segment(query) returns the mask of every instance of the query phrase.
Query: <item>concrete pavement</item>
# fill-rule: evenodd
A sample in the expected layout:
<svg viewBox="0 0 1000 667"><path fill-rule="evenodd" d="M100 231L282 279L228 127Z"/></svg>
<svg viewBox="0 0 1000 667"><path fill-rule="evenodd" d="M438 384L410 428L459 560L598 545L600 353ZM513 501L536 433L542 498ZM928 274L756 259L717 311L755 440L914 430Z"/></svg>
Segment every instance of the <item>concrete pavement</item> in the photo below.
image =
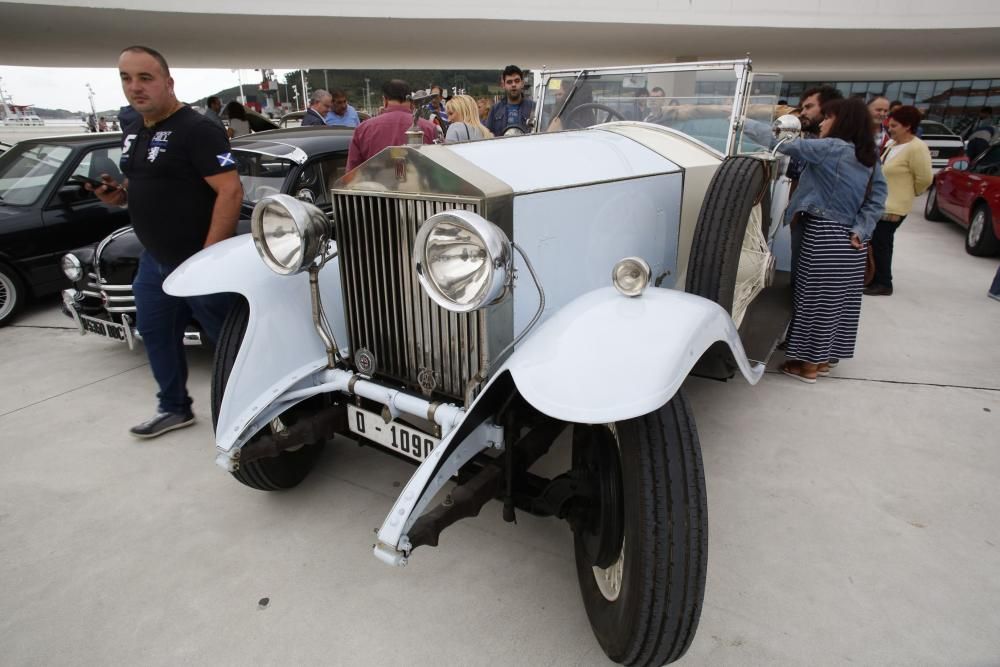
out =
<svg viewBox="0 0 1000 667"><path fill-rule="evenodd" d="M496 503L444 532L440 548L420 548L407 568L392 570L371 557L372 529L380 524L412 467L343 439L329 445L313 475L292 492L268 494L245 489L214 465L208 406L210 354L192 350L190 385L202 422L148 443L131 439L125 429L152 414L155 389L142 353L91 337L79 337L51 299L0 333L0 663L7 665L370 665L608 665L592 636L576 587L570 530L560 522L520 515L517 527L503 523ZM923 221L921 200L896 236L896 295L864 299L858 356L812 387L772 372L755 388L741 382L688 381L705 457L710 506L710 558L704 614L684 665L1000 665L1000 333L1000 305L984 296L999 260L966 256L959 227Z"/></svg>

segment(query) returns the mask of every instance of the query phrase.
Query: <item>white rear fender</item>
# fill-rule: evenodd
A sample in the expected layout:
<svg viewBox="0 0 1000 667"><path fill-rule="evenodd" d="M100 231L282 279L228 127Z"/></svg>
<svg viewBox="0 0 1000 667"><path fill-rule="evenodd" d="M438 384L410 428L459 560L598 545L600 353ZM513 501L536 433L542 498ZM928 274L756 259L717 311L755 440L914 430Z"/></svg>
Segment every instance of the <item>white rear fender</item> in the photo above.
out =
<svg viewBox="0 0 1000 667"><path fill-rule="evenodd" d="M670 401L704 351L720 340L729 347L744 378L756 385L765 370L763 364L752 364L746 357L739 335L728 313L719 305L701 297L669 289L650 287L638 298L624 297L611 286L584 294L563 307L526 338L505 364L523 398L542 413L564 421L583 423L608 423L646 415Z"/></svg>
<svg viewBox="0 0 1000 667"><path fill-rule="evenodd" d="M308 273L282 277L268 269L261 260L249 235L241 235L210 246L187 260L170 275L164 284L165 291L178 297L227 292L237 293L245 297L250 309L249 322L239 351L230 374L220 412L216 433L217 447L226 452L242 444L275 415L263 414L275 397L298 385L309 386L316 370L326 367L326 351L313 325ZM320 272L320 288L324 307L338 344L344 352L348 343L342 302L339 265L335 257Z"/></svg>

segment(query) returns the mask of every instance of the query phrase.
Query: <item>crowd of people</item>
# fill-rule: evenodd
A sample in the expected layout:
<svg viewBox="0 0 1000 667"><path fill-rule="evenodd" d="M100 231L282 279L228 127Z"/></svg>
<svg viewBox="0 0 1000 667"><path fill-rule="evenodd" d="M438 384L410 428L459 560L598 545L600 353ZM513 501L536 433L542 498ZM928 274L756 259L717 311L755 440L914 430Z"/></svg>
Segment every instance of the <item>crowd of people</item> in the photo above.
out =
<svg viewBox="0 0 1000 667"><path fill-rule="evenodd" d="M793 318L787 334L784 373L811 384L843 359L853 357L863 294L869 296L891 296L894 291L892 265L895 234L909 214L915 199L932 184L931 151L918 136L922 115L916 107L876 96L866 102L857 98L845 99L834 87L824 86L805 91L795 109L786 109L800 117L804 137L782 144L777 150L792 157L788 175L796 185L785 215L792 228Z"/></svg>

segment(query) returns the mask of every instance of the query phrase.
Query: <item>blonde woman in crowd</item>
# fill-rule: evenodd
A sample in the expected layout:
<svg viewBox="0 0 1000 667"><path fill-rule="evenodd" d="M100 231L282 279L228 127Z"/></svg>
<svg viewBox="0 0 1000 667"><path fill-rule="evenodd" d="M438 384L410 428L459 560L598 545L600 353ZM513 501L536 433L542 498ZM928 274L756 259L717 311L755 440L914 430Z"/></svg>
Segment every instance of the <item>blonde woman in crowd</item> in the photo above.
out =
<svg viewBox="0 0 1000 667"><path fill-rule="evenodd" d="M922 118L921 112L914 106L901 106L888 115L887 130L890 139L881 154L882 169L888 185L888 196L885 203L885 210L874 231L871 242L875 271L871 284L863 291L866 296L885 296L893 294L892 265L894 234L911 210L915 197L923 193L932 182L932 166L929 148L916 134Z"/></svg>
<svg viewBox="0 0 1000 667"><path fill-rule="evenodd" d="M445 143L453 143L493 137L492 133L484 126L480 120L479 110L475 99L467 95L458 95L449 99L446 105L449 122Z"/></svg>
<svg viewBox="0 0 1000 667"><path fill-rule="evenodd" d="M479 114L480 121L485 125L492 107L490 98L484 96L480 96L482 97L476 98Z"/></svg>

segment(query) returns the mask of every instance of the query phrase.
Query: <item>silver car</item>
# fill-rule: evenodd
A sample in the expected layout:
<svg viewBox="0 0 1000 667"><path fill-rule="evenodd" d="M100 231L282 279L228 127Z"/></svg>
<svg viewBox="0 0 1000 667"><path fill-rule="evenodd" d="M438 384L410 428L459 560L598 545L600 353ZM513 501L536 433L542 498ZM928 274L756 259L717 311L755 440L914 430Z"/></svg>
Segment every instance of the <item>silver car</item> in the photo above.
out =
<svg viewBox="0 0 1000 667"><path fill-rule="evenodd" d="M790 313L788 229L780 223L789 188L780 162L769 149L775 96L751 98L750 91L776 82L740 61L540 72L535 81L536 114L527 134L459 144L388 147L331 186L332 214L283 194L263 199L252 214L252 238L235 238L203 250L170 276L165 288L176 296L229 291L242 295L223 328L215 361L212 398L218 463L241 483L267 492L294 487L308 474L325 444L342 435L413 462L417 467L377 531L374 555L389 565L405 565L419 547L437 546L442 531L496 499L509 522L520 512L566 520L573 529L579 586L596 638L612 661L656 666L682 657L697 628L705 587L708 527L705 478L694 415L681 387L689 374L757 383ZM558 474L542 475L532 466L546 455L564 464ZM795 134L797 122L784 120L785 135Z"/></svg>

